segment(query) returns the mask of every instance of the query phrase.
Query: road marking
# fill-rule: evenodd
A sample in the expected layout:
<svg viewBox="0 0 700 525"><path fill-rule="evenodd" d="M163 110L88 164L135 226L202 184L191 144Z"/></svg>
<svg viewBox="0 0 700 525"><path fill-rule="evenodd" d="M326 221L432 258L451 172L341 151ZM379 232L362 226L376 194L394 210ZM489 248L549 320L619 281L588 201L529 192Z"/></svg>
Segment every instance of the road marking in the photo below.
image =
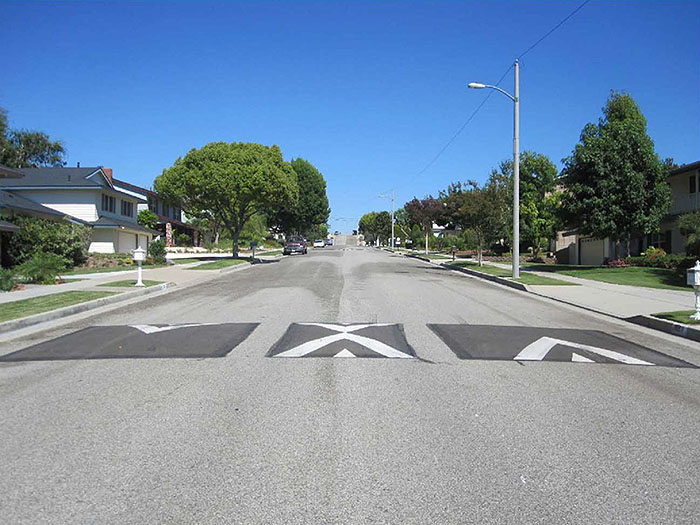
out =
<svg viewBox="0 0 700 525"><path fill-rule="evenodd" d="M293 323L268 353L270 357L292 358L307 357L379 357L403 359L411 359L416 355L406 341L401 325L393 323L370 323L348 324L306 322L308 323Z"/></svg>
<svg viewBox="0 0 700 525"><path fill-rule="evenodd" d="M532 361L539 360L543 360L550 350L556 346L561 345L587 351L593 353L627 364L654 366L654 363L649 362L610 350L597 347L545 336L526 346L519 354L514 357L514 360ZM575 354L578 358L577 362L595 362L591 360L573 353L572 362Z"/></svg>
<svg viewBox="0 0 700 525"><path fill-rule="evenodd" d="M594 361L578 354L573 352L572 353L572 362L574 362L593 363Z"/></svg>
<svg viewBox="0 0 700 525"><path fill-rule="evenodd" d="M168 331L176 329L193 327L206 326L212 326L217 323L191 323L193 324L169 325L163 326L161 327L153 325L128 325L129 327L134 328L146 334L150 334Z"/></svg>

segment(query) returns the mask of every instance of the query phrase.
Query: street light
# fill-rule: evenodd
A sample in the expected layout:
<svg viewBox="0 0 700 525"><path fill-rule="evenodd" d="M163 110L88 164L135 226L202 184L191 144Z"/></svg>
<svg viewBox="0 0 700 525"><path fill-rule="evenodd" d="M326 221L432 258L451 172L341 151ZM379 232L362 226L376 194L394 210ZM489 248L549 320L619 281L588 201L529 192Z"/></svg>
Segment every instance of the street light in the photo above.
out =
<svg viewBox="0 0 700 525"><path fill-rule="evenodd" d="M395 224L394 214L395 216L394 207L394 189L391 189L391 207L392 205L391 212L391 241L390 245L391 249L394 249L395 239L395 227L394 222ZM389 196L385 194L382 194L378 196L381 198L386 198Z"/></svg>
<svg viewBox="0 0 700 525"><path fill-rule="evenodd" d="M480 83L472 82L468 84L468 87L474 89L482 89L486 88L493 89L505 95L514 102L513 147L513 179L514 183L513 208L513 240L512 277L515 279L519 278L519 63L517 58L514 63L514 95L511 95L499 87Z"/></svg>

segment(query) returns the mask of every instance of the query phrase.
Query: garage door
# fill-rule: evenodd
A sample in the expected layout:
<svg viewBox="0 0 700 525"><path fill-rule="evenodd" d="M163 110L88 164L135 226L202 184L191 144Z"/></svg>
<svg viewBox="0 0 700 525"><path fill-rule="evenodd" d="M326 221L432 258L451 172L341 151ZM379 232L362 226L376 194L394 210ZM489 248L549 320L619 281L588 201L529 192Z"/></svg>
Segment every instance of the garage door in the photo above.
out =
<svg viewBox="0 0 700 525"><path fill-rule="evenodd" d="M118 245L118 251L122 253L129 253L138 246L136 244L137 240L137 235L133 233L119 232Z"/></svg>
<svg viewBox="0 0 700 525"><path fill-rule="evenodd" d="M603 264L605 257L605 240L597 239L580 239L580 264L585 265L599 265Z"/></svg>

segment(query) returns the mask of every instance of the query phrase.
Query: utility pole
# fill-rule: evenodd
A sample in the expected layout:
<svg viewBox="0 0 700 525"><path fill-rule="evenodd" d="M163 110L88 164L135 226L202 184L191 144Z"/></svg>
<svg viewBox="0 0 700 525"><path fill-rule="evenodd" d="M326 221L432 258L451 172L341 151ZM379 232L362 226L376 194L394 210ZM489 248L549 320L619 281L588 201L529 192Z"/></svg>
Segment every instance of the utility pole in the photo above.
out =
<svg viewBox="0 0 700 525"><path fill-rule="evenodd" d="M519 63L516 58L514 65L514 116L513 151L514 156L513 163L513 179L514 183L513 206L513 225L512 276L515 280L519 278L519 241L520 237L519 230L519 157Z"/></svg>
<svg viewBox="0 0 700 525"><path fill-rule="evenodd" d="M391 194L391 202L392 206L391 217L391 248L394 249L395 247L395 223L394 196L394 190L392 187Z"/></svg>

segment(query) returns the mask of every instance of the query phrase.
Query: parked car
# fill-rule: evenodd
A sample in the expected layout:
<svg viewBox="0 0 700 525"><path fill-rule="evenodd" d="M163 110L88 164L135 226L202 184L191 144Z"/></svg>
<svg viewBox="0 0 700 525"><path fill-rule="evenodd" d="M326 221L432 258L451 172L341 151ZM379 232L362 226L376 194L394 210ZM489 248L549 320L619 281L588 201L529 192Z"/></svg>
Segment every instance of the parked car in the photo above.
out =
<svg viewBox="0 0 700 525"><path fill-rule="evenodd" d="M284 243L283 254L286 255L290 255L294 253L307 254L307 245L306 241L303 237L299 236L292 236Z"/></svg>
<svg viewBox="0 0 700 525"><path fill-rule="evenodd" d="M334 242L333 238L326 238L325 241L325 245L329 246L333 246Z"/></svg>
<svg viewBox="0 0 700 525"><path fill-rule="evenodd" d="M318 240L314 240L313 245L314 248L323 248L325 247L325 243L323 239L316 239Z"/></svg>

